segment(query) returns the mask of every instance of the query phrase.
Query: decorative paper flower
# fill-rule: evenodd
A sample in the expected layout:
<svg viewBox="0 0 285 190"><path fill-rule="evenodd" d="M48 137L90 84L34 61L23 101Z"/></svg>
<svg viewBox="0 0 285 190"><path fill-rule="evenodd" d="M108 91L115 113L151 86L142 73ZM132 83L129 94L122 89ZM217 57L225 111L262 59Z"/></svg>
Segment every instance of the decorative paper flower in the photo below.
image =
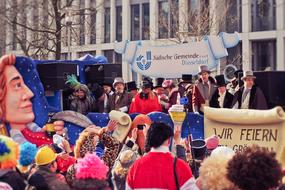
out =
<svg viewBox="0 0 285 190"><path fill-rule="evenodd" d="M103 180L107 179L107 175L109 168L104 163L97 155L93 154L86 154L84 158L79 160L77 165L76 166L76 178L79 179L94 179Z"/></svg>

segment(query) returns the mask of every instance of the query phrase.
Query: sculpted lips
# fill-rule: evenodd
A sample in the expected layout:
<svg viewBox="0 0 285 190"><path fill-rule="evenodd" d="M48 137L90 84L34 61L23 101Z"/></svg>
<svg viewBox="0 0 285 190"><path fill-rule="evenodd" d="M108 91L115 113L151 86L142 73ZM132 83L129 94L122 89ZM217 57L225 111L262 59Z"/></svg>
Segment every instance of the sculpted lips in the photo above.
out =
<svg viewBox="0 0 285 190"><path fill-rule="evenodd" d="M33 111L32 107L32 103L28 103L20 107L24 112L28 113Z"/></svg>

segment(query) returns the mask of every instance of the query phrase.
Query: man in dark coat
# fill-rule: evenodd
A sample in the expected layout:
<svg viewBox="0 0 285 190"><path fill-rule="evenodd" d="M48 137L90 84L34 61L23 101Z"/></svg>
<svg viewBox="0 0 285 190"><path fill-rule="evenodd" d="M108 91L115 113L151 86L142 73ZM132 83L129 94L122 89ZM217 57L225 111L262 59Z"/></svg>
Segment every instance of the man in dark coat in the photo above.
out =
<svg viewBox="0 0 285 190"><path fill-rule="evenodd" d="M267 103L264 95L261 89L254 84L254 80L256 77L254 76L252 71L245 71L243 75L242 79L244 83L244 86L239 89L235 94L234 103L234 108L243 109L259 109L261 110L268 109Z"/></svg>
<svg viewBox="0 0 285 190"><path fill-rule="evenodd" d="M226 84L225 80L224 75L218 75L214 78L216 79L216 84L218 88L213 95L211 100L210 103L210 107L219 108L232 108L232 104L234 96L230 93L228 92L226 88Z"/></svg>
<svg viewBox="0 0 285 190"><path fill-rule="evenodd" d="M182 74L182 78L179 83L178 86L179 87L178 89L180 96L180 103L184 105L185 110L188 112L193 112L192 103L193 83L192 85L192 75L190 74Z"/></svg>
<svg viewBox="0 0 285 190"><path fill-rule="evenodd" d="M204 109L203 111L204 106L209 106L209 103L217 87L216 87L215 83L215 79L210 76L210 70L209 70L207 65L201 65L199 68L199 73L198 73L200 77L196 82L193 89L192 102L193 108L193 112L203 114Z"/></svg>
<svg viewBox="0 0 285 190"><path fill-rule="evenodd" d="M109 102L109 111L114 110L120 111L123 112L128 113L129 107L132 101L132 95L124 90L125 88L125 84L123 79L119 77L116 77L113 83L114 90L115 88L115 93L110 97Z"/></svg>

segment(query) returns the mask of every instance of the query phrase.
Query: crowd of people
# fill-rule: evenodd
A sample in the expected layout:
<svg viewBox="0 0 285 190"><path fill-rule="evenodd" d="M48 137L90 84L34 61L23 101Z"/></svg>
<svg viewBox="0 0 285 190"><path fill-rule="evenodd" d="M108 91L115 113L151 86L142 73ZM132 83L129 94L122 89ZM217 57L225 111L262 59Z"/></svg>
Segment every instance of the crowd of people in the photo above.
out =
<svg viewBox="0 0 285 190"><path fill-rule="evenodd" d="M93 112L108 113L112 110L116 110L127 113L136 113L147 114L154 111L158 111L168 113L168 109L174 104L184 104L185 111L199 114L203 114L204 110L204 106L208 106L216 108L252 109L267 109L267 103L264 95L260 88L254 83L255 77L252 71L245 71L241 77L242 70L237 70L233 79L227 84L223 75L218 75L214 77L210 76L211 72L206 65L200 65L197 81L193 82L192 75L184 74L178 82L172 79L157 78L155 84L150 77L145 77L142 81L139 89L134 81L125 83L123 79L119 77L114 79L113 83L105 81L101 84L92 85L90 91L83 83L78 86L70 85L76 92L69 97L72 99L70 109L85 114L88 112Z"/></svg>
<svg viewBox="0 0 285 190"><path fill-rule="evenodd" d="M229 147L220 146L219 139L216 135L206 139L193 140L181 138L181 125L175 125L173 129L166 124L151 120L146 114L155 111L167 112L170 107L175 104L183 104L185 111L203 114L204 106L236 108L237 109L266 109L266 102L260 89L254 85L255 76L250 71L246 71L241 79L245 84L239 87L234 79L228 86L225 82L223 76L210 77L210 72L206 66L201 66L198 80L192 84L192 75L183 75L177 86L173 80L166 79L159 79L155 86L150 78L144 78L139 91L133 82L126 85L122 78L115 78L112 83L104 82L101 86L97 84L89 87L78 82L75 76L69 76L67 83L74 89L74 93L69 97L70 109L83 114L93 111L119 114L139 113L129 125L120 128L119 121L111 119L106 127L102 128L94 125L87 126L80 134L73 147L63 135L64 121L54 121L55 134L52 139L47 136L47 125L42 128L33 123L35 116L32 107L31 99L35 95L26 85L21 75L14 65L17 57L8 54L0 59L0 106L1 130L5 124L9 124L11 137L6 137L7 133L0 133L0 189L6 190L43 189L105 190L112 189L120 190L129 189L170 189L193 190L248 190L257 189L261 190L284 189L282 182L285 173L273 152L255 145L236 153ZM98 151L103 148L103 152Z"/></svg>
<svg viewBox="0 0 285 190"><path fill-rule="evenodd" d="M0 188L5 190L44 189L56 190L60 189L89 190L106 190L113 189L117 190L146 189L216 190L250 190L254 189L265 190L275 189L280 190L285 189L281 181L285 174L280 164L275 157L275 153L256 145L249 147L242 152L235 153L232 149L224 146L219 146L219 138L215 136L210 137L204 141L198 142L199 146L195 146L194 140L190 148L188 140L181 139L181 126L177 125L174 129L164 123L151 122L147 115L140 114L131 127L127 138L122 142L110 135L117 127L118 123L111 119L107 126L102 128L93 125L88 127L83 131L73 147L64 139L58 144L44 145L39 147L29 142L18 144L10 138L2 135L0 137ZM105 147L103 155L97 155L97 143L102 143ZM143 123L143 130L138 128ZM174 143L171 148L171 138Z"/></svg>

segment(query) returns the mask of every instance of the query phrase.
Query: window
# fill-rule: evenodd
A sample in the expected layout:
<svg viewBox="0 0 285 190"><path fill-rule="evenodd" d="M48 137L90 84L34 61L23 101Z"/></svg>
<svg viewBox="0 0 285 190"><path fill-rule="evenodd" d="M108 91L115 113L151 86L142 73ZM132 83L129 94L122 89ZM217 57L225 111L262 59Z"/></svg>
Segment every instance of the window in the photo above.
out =
<svg viewBox="0 0 285 190"><path fill-rule="evenodd" d="M149 26L150 22L149 21L149 3L142 3L138 4L135 4L131 5L131 40L148 40L149 38Z"/></svg>
<svg viewBox="0 0 285 190"><path fill-rule="evenodd" d="M256 1L251 1L251 7L252 27L252 31L260 31L275 30L276 28L276 0L257 0L259 1L254 0Z"/></svg>
<svg viewBox="0 0 285 190"><path fill-rule="evenodd" d="M169 29L168 24L169 24L168 21L169 10L168 7L168 1L164 1L166 2L159 2L159 19L158 17L159 21L158 20L159 24L159 38L168 38L168 27Z"/></svg>
<svg viewBox="0 0 285 190"><path fill-rule="evenodd" d="M143 17L142 24L142 39L144 40L148 40L150 39L150 35L149 28L150 21L149 14L150 16L149 7L149 3L143 3L145 4L141 4L143 5L143 9L142 16Z"/></svg>
<svg viewBox="0 0 285 190"><path fill-rule="evenodd" d="M104 33L104 42L106 43L110 43L110 8L108 7L109 8L105 8L105 13L104 18L105 16L104 23L104 30L105 28Z"/></svg>
<svg viewBox="0 0 285 190"><path fill-rule="evenodd" d="M91 0L90 4L91 6L91 16L90 31L91 29L90 34L90 43L92 44L96 44L96 11L97 13L96 8L96 0Z"/></svg>
<svg viewBox="0 0 285 190"><path fill-rule="evenodd" d="M77 54L78 58L85 56L86 54L90 54L91 55L96 56L96 51L86 51L82 52L78 52Z"/></svg>
<svg viewBox="0 0 285 190"><path fill-rule="evenodd" d="M140 38L140 4L135 4L137 5L131 5L131 39L132 41L137 40L141 39Z"/></svg>
<svg viewBox="0 0 285 190"><path fill-rule="evenodd" d="M242 68L242 42L239 42L238 45L232 48L227 49L228 53L228 54L227 58L226 56L227 64L232 64L236 66L238 68Z"/></svg>
<svg viewBox="0 0 285 190"><path fill-rule="evenodd" d="M117 6L116 9L116 40L118 41L122 41L122 6Z"/></svg>
<svg viewBox="0 0 285 190"><path fill-rule="evenodd" d="M79 45L84 45L85 43L85 10L84 12L85 4L85 0L80 0L80 19L79 24L80 22L79 33Z"/></svg>
<svg viewBox="0 0 285 190"><path fill-rule="evenodd" d="M276 70L276 40L267 40L263 41L252 41L252 66L253 70L257 71L268 70Z"/></svg>
<svg viewBox="0 0 285 190"><path fill-rule="evenodd" d="M227 0L227 2L226 2L229 7L229 9L226 16L227 17L226 22L226 31L230 33L232 33L236 31L241 32L242 30L242 19L241 15L242 11L242 0Z"/></svg>
<svg viewBox="0 0 285 190"><path fill-rule="evenodd" d="M176 34L178 32L178 28L179 12L178 0L169 0L167 1L163 1L159 2L159 17L158 21L159 25L159 38L173 38Z"/></svg>
<svg viewBox="0 0 285 190"><path fill-rule="evenodd" d="M109 64L110 63L122 63L122 55L117 53L113 50L105 50L104 52L104 56L107 58Z"/></svg>
<svg viewBox="0 0 285 190"><path fill-rule="evenodd" d="M210 0L189 0L188 3L188 29L192 37L193 36L201 36L208 35L210 32L209 23L210 25L210 20L212 20L212 16L210 16L209 1Z"/></svg>
<svg viewBox="0 0 285 190"><path fill-rule="evenodd" d="M61 60L68 60L68 53L61 53Z"/></svg>

